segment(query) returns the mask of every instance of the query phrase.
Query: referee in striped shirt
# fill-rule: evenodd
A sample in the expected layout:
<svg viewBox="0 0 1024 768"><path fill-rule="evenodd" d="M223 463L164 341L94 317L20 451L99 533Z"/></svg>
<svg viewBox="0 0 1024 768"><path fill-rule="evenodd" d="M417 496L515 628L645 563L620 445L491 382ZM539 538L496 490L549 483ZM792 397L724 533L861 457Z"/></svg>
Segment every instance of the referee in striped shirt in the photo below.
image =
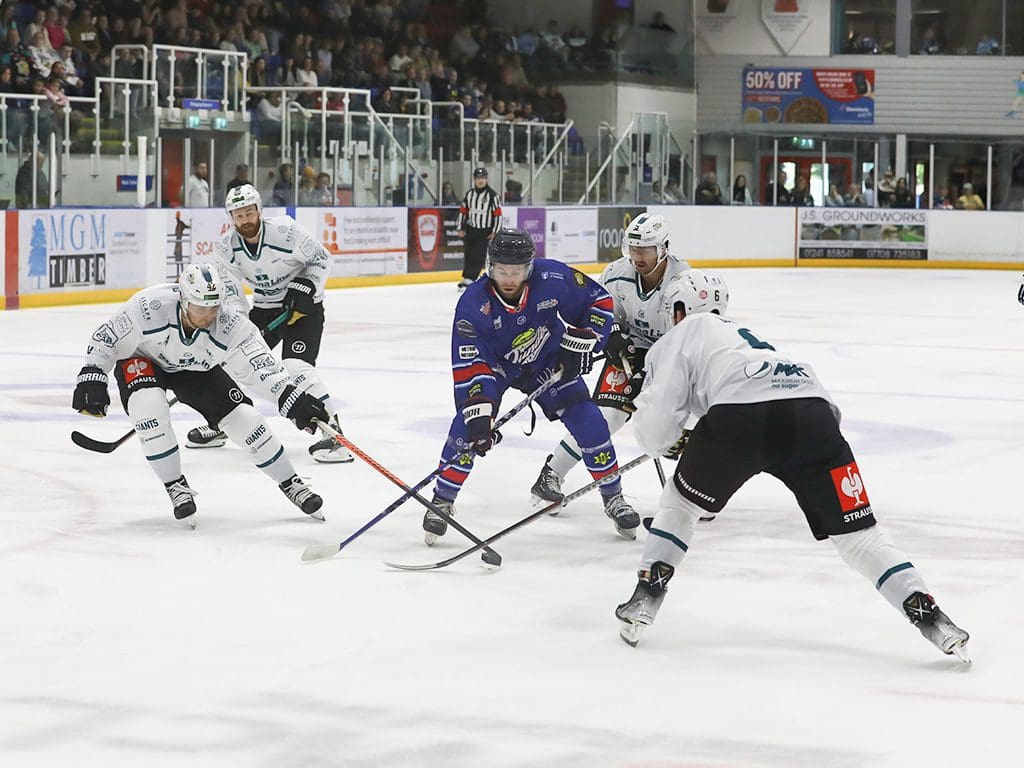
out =
<svg viewBox="0 0 1024 768"><path fill-rule="evenodd" d="M501 227L501 210L499 197L496 191L489 186L486 168L478 167L473 172L474 186L467 191L461 205L457 226L459 236L464 238L464 266L461 279L458 284L459 291L463 290L479 277L481 271L484 267L487 245Z"/></svg>

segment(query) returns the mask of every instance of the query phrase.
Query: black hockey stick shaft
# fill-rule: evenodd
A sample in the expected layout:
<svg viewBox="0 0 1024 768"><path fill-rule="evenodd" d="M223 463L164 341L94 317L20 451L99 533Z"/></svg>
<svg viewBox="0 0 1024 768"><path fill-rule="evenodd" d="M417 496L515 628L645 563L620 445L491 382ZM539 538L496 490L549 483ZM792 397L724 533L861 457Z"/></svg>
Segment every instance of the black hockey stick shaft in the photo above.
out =
<svg viewBox="0 0 1024 768"><path fill-rule="evenodd" d="M308 562L316 561L332 557L396 510L429 484L445 470L458 464L459 459L440 466L410 488L401 496L344 540L338 544L324 545L311 545L303 551L302 560ZM560 378L560 374L556 373L533 391L496 421L492 429L496 430L508 422L531 403L550 386ZM451 524L455 523L449 514L438 515ZM430 505L435 509L435 513L444 511L437 510L435 505Z"/></svg>
<svg viewBox="0 0 1024 768"><path fill-rule="evenodd" d="M666 483L666 476L659 457L654 457L654 465L656 469L659 479L661 486L664 487Z"/></svg>
<svg viewBox="0 0 1024 768"><path fill-rule="evenodd" d="M497 533L485 539L480 543L444 560L433 563L420 565L405 565L388 562L384 564L396 569L410 571L420 571L441 569L455 563L487 546L492 544L507 535L529 524L591 491L610 479L621 475L637 466L650 458L645 454L634 459L621 466L618 471L588 484L569 494L561 502L554 502L536 511L503 529Z"/></svg>
<svg viewBox="0 0 1024 768"><path fill-rule="evenodd" d="M115 441L107 442L94 439L76 430L71 433L71 439L75 444L84 449L100 453L111 453L131 438L135 433L134 427ZM288 319L290 313L284 312L270 321L265 332L275 330ZM168 403L168 408L179 402L177 397L173 397Z"/></svg>

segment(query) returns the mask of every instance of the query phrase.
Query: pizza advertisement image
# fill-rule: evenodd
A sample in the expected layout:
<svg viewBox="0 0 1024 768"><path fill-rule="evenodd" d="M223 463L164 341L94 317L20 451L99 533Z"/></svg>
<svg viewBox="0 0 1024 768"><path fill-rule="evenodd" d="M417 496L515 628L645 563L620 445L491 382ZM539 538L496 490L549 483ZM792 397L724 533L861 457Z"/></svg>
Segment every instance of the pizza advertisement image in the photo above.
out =
<svg viewBox="0 0 1024 768"><path fill-rule="evenodd" d="M778 68L746 67L743 72L741 118L744 123L873 125L874 121L875 70Z"/></svg>

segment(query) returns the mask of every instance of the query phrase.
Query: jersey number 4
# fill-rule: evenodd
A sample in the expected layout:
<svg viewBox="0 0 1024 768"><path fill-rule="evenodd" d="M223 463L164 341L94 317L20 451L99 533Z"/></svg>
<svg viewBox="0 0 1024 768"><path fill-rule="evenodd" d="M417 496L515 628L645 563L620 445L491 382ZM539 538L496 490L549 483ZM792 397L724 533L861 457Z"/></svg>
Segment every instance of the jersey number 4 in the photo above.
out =
<svg viewBox="0 0 1024 768"><path fill-rule="evenodd" d="M770 344L759 339L747 328L738 328L738 333L752 348L761 350L765 349L775 351L775 347Z"/></svg>

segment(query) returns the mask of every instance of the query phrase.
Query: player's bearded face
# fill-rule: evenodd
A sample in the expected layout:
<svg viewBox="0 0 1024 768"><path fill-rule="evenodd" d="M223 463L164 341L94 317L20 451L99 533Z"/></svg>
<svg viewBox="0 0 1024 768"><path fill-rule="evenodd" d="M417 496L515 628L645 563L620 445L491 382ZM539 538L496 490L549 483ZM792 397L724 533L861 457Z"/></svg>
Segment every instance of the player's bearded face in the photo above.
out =
<svg viewBox="0 0 1024 768"><path fill-rule="evenodd" d="M197 306L190 303L186 303L185 308L186 321L195 328L208 328L214 321L220 311L220 306L206 307Z"/></svg>
<svg viewBox="0 0 1024 768"><path fill-rule="evenodd" d="M260 228L260 220L258 211L256 205L252 205L232 211L231 214L236 229L241 236L248 239L254 238L259 234Z"/></svg>
<svg viewBox="0 0 1024 768"><path fill-rule="evenodd" d="M492 264L489 276L495 284L502 298L509 300L518 298L529 275L529 265Z"/></svg>
<svg viewBox="0 0 1024 768"><path fill-rule="evenodd" d="M634 267L640 274L645 276L652 272L658 265L658 250L657 246L630 246L630 259Z"/></svg>

